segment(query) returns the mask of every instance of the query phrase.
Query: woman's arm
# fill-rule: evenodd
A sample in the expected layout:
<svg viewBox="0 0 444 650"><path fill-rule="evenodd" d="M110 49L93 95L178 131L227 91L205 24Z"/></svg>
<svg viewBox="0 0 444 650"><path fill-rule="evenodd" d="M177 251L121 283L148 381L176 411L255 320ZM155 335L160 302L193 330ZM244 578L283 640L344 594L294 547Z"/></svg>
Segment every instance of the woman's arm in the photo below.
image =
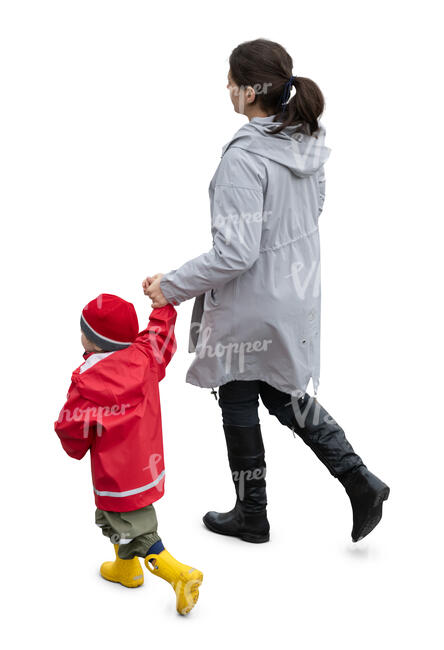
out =
<svg viewBox="0 0 444 650"><path fill-rule="evenodd" d="M167 301L173 304L178 304L213 288L218 288L243 273L255 263L259 255L262 228L263 206L263 190L261 180L251 154L243 150L233 147L228 150L223 157L218 170L214 191L212 213L213 246L211 250L185 263L181 267L166 274L160 280L160 287Z"/></svg>

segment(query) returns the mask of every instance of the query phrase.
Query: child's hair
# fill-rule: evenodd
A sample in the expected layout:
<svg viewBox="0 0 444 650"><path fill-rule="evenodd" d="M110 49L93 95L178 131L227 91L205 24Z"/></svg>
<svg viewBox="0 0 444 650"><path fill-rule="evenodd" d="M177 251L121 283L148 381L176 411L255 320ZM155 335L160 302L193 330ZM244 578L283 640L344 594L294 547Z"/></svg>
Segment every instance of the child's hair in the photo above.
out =
<svg viewBox="0 0 444 650"><path fill-rule="evenodd" d="M231 78L240 87L252 86L256 91L255 101L266 111L270 114L276 114L275 121L283 123L271 132L278 133L288 126L296 126L295 131L311 135L319 129L318 119L323 114L325 103L323 94L315 82L308 78L304 77L293 76L293 62L291 57L280 44L264 39L258 39L239 44L232 52L229 59ZM295 95L289 100L292 85L297 89Z"/></svg>
<svg viewBox="0 0 444 650"><path fill-rule="evenodd" d="M85 341L91 349L92 350L99 352L106 352L107 350L99 346L86 336L86 335L82 330L82 337L83 335ZM85 348L86 350L86 345Z"/></svg>

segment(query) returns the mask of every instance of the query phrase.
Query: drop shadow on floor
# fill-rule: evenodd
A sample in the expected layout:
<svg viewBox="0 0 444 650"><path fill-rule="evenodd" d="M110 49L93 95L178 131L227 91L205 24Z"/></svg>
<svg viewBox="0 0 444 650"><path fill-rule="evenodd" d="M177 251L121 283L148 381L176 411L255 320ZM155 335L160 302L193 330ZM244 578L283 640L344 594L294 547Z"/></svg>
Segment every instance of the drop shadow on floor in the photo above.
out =
<svg viewBox="0 0 444 650"><path fill-rule="evenodd" d="M370 547L367 545L365 545L351 544L345 547L344 552L347 556L357 561L363 561L367 559L372 555Z"/></svg>

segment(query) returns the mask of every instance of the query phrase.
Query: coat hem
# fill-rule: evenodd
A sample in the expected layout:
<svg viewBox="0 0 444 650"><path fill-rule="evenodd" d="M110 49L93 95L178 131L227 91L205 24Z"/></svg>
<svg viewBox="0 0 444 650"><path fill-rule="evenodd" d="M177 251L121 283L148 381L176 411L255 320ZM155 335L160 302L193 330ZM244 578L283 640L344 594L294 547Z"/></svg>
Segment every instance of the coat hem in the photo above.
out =
<svg viewBox="0 0 444 650"><path fill-rule="evenodd" d="M271 386L275 389L290 395L301 396L305 395L310 380L313 380L313 385L315 382L312 376L310 376L305 384L304 388L294 388L291 390L285 389L280 385L273 381L268 379L267 377L254 375L246 377L245 375L240 376L232 375L227 375L212 383L199 383L187 376L186 378L186 382L197 387L210 389L211 388L219 387L231 381L263 381Z"/></svg>

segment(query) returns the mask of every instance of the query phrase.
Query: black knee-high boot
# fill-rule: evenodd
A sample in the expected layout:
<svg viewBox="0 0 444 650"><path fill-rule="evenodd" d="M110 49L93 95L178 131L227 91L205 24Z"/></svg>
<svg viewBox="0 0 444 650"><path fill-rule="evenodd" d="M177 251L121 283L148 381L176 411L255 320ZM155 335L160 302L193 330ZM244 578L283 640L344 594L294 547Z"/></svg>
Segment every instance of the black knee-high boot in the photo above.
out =
<svg viewBox="0 0 444 650"><path fill-rule="evenodd" d="M290 426L314 452L334 477L338 478L346 490L351 502L353 513L352 541L356 542L362 539L374 529L381 519L383 501L387 499L390 491L389 487L367 469L362 460L355 452L346 438L343 430L331 417L318 401L307 395L292 404L292 413Z"/></svg>
<svg viewBox="0 0 444 650"><path fill-rule="evenodd" d="M260 425L244 427L229 425L224 425L229 461L237 498L235 506L231 511L225 513L209 512L203 517L203 521L207 528L216 533L238 537L245 541L257 543L269 541L269 526L266 510L267 505L265 476L266 468Z"/></svg>

